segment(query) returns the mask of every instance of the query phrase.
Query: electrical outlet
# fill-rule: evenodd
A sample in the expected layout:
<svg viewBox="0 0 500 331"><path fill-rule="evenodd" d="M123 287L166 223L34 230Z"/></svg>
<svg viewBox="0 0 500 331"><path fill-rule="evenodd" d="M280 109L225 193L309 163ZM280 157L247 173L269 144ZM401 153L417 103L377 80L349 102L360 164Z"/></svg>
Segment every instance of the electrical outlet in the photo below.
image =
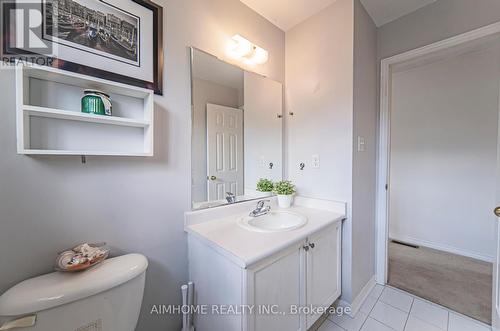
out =
<svg viewBox="0 0 500 331"><path fill-rule="evenodd" d="M357 147L358 152L365 152L365 144L366 146L365 138L360 136L358 136L358 149Z"/></svg>
<svg viewBox="0 0 500 331"><path fill-rule="evenodd" d="M316 155L312 155L312 164L311 162L312 168L320 168L320 159L319 155L315 154Z"/></svg>

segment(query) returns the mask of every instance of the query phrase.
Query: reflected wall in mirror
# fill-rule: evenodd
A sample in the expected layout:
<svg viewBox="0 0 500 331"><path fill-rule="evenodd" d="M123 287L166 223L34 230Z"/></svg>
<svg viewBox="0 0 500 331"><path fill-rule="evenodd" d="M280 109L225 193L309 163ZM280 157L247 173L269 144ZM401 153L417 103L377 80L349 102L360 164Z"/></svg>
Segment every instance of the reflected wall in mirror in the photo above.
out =
<svg viewBox="0 0 500 331"><path fill-rule="evenodd" d="M282 179L282 109L283 91L282 84L257 74L248 72L197 49L191 47L192 122L192 209L208 208L225 204L261 198L272 194L257 191L257 183L261 178L277 181Z"/></svg>

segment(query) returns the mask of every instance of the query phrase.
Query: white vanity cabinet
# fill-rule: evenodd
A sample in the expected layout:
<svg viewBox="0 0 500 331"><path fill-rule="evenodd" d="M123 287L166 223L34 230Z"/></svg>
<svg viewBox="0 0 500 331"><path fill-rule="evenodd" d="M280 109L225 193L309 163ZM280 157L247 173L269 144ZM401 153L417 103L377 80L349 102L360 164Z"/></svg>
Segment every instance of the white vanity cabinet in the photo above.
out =
<svg viewBox="0 0 500 331"><path fill-rule="evenodd" d="M230 315L210 314L198 314L195 318L196 330L203 331L237 330L248 331L306 331L321 315L305 314L312 307L328 307L341 295L341 221L337 221L308 236L301 241L245 268L239 266L207 245L200 242L196 237L189 235L189 259L191 280L195 282L196 291L195 300L198 305L216 305L221 304L252 307L252 313L248 310L243 314L239 313ZM293 314L294 309L301 309L299 314Z"/></svg>
<svg viewBox="0 0 500 331"><path fill-rule="evenodd" d="M328 307L341 295L341 225L338 223L325 230L318 232L308 238L305 249L307 249L306 258L306 305L314 307ZM321 315L307 314L306 321L307 328L310 328Z"/></svg>

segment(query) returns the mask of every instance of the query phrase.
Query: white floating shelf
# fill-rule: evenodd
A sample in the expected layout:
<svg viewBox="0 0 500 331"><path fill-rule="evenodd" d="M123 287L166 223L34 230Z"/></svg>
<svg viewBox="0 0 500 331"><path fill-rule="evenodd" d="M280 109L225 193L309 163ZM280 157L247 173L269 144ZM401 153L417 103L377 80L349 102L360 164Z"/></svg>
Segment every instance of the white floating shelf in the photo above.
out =
<svg viewBox="0 0 500 331"><path fill-rule="evenodd" d="M154 102L154 93L150 90L49 67L18 64L16 70L17 154L34 155L70 155L93 156L153 156ZM107 116L83 113L77 110L85 89L100 90L111 95L113 106L113 116Z"/></svg>
<svg viewBox="0 0 500 331"><path fill-rule="evenodd" d="M92 114L49 108L36 106L24 105L23 109L28 115L32 116L66 120L79 121L94 123L113 125L135 127L146 127L150 125L150 122L142 120L110 116Z"/></svg>
<svg viewBox="0 0 500 331"><path fill-rule="evenodd" d="M149 153L139 153L141 152L135 153L125 152L121 153L119 152L99 151L77 150L52 150L30 149L25 149L22 154L33 155L56 155L79 156L139 156L143 157L152 155Z"/></svg>

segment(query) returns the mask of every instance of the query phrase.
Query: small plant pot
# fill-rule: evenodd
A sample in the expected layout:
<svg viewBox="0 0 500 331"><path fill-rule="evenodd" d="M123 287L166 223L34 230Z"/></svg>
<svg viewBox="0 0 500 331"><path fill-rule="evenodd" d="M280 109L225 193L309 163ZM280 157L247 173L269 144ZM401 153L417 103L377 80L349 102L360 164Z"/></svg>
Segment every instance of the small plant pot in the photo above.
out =
<svg viewBox="0 0 500 331"><path fill-rule="evenodd" d="M271 197L273 194L273 192L266 192L258 191L260 196L263 197Z"/></svg>
<svg viewBox="0 0 500 331"><path fill-rule="evenodd" d="M289 195L277 195L278 201L278 206L281 208L290 208L292 204L293 200L293 194Z"/></svg>

